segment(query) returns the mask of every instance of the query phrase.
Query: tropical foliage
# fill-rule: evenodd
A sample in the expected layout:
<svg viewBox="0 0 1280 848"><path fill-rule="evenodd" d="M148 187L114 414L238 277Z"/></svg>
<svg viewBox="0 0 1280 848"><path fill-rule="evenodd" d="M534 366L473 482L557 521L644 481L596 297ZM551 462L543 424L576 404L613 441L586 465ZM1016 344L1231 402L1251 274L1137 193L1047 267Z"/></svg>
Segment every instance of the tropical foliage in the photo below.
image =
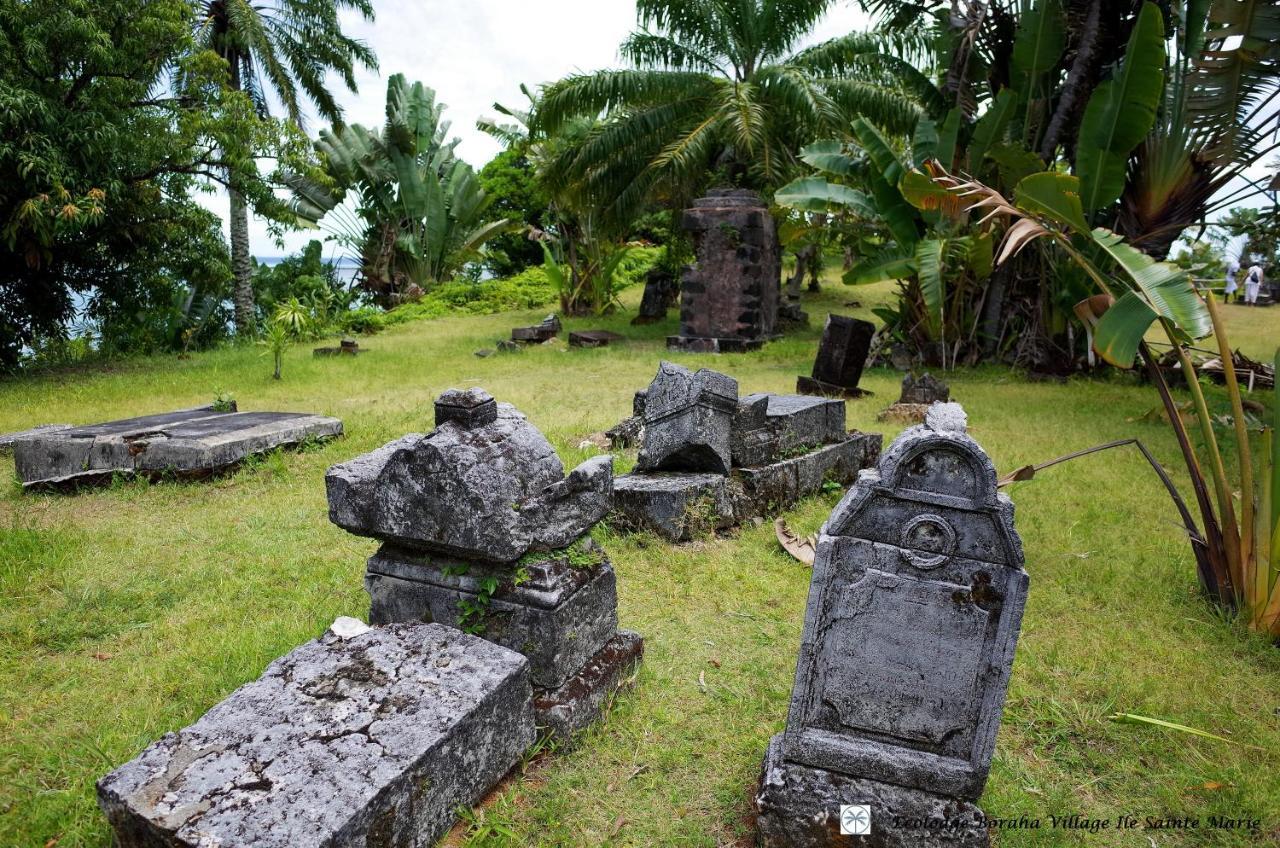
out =
<svg viewBox="0 0 1280 848"><path fill-rule="evenodd" d="M470 165L455 157L456 140L446 141L450 124L442 118L444 106L436 102L435 93L420 82L410 84L402 74L394 74L388 82L385 126L376 132L361 125L336 125L322 132L315 146L322 159L322 173L312 180L299 175L292 180L297 194L296 209L300 219L311 224L324 221L342 244L358 253L362 285L383 306L413 297L454 274L477 257L485 241L514 227L507 219L486 220L489 200ZM350 197L355 211L342 205Z"/></svg>
<svg viewBox="0 0 1280 848"><path fill-rule="evenodd" d="M332 73L341 78L351 92L357 91L354 75L357 66L376 68L376 58L368 45L344 35L338 15L348 8L371 21L374 13L371 0L279 0L271 4L255 4L247 0L202 0L195 32L200 43L223 59L228 67L230 89L247 93L259 114L265 116L272 95L283 105L287 118L300 129L303 125L303 95L324 119L338 123L342 112L326 86L326 75ZM254 325L252 266L248 232L248 207L241 179L229 173L227 184L230 206L230 229L237 332L252 333Z"/></svg>

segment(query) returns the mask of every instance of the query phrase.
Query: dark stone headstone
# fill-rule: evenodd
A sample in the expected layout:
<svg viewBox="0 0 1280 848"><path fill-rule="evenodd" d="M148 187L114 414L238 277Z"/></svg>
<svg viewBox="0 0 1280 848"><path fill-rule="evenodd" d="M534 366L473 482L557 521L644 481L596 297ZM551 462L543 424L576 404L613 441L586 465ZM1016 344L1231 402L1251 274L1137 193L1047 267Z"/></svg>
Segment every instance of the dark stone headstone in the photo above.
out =
<svg viewBox="0 0 1280 848"><path fill-rule="evenodd" d="M473 429L495 422L498 416L497 402L486 390L474 388L466 390L450 389L441 394L434 402L435 426L439 427L447 422L454 422L466 429Z"/></svg>
<svg viewBox="0 0 1280 848"><path fill-rule="evenodd" d="M588 330L584 331L572 331L569 336L569 345L573 347L592 348L608 346L611 342L623 340L625 337L620 334L606 330Z"/></svg>
<svg viewBox="0 0 1280 848"><path fill-rule="evenodd" d="M556 337L563 327L557 315L552 314L543 319L539 324L525 327L512 328L511 335L511 341L527 343L542 343Z"/></svg>
<svg viewBox="0 0 1280 848"><path fill-rule="evenodd" d="M644 291L637 316L631 321L631 325L645 325L665 320L668 309L674 304L679 294L677 281L670 271L660 267L654 267L646 274Z"/></svg>
<svg viewBox="0 0 1280 848"><path fill-rule="evenodd" d="M867 321L833 314L828 317L810 377L798 377L797 391L806 394L862 396L867 393L858 387L875 332L875 326Z"/></svg>
<svg viewBox="0 0 1280 848"><path fill-rule="evenodd" d="M535 738L528 661L518 653L438 624L402 624L370 629L357 627L347 639L333 631L273 662L258 680L241 687L190 727L167 735L97 783L99 802L123 848L245 846L264 848L316 848L354 845L405 848L434 844L453 824L458 806L474 804L513 767Z"/></svg>
<svg viewBox="0 0 1280 848"><path fill-rule="evenodd" d="M16 471L24 486L62 486L106 480L117 474L157 477L168 473L182 478L199 477L233 466L249 456L312 439L326 439L342 434L342 422L336 418L300 413L260 412L219 412L210 407L193 409L38 433L16 440L13 445Z"/></svg>
<svg viewBox="0 0 1280 848"><path fill-rule="evenodd" d="M737 407L737 382L729 376L707 369L701 369L695 373L677 364L663 361L645 396L644 409L644 440L636 465L638 471L684 471L707 472L727 475L731 467L731 423Z"/></svg>
<svg viewBox="0 0 1280 848"><path fill-rule="evenodd" d="M313 349L313 355L318 356L355 356L362 352L357 341L353 339L342 339L339 346L333 347L322 347Z"/></svg>
<svg viewBox="0 0 1280 848"><path fill-rule="evenodd" d="M975 825L980 812L968 802L978 798L987 779L1014 655L1028 583L1010 501L997 491L995 469L983 450L965 433L964 412L955 403L932 406L926 424L906 430L880 459L878 472L864 472L831 515L820 534L790 710L785 731L770 752L757 802L761 842L764 846L832 846L845 844L838 828L841 805L868 805L875 845L988 845L986 831ZM949 801L969 821L944 843L893 819L894 811L938 809ZM825 785L815 812L814 780Z"/></svg>
<svg viewBox="0 0 1280 848"><path fill-rule="evenodd" d="M696 263L685 267L681 285L681 320L679 336L668 337L668 347L693 351L734 352L752 349L775 337L780 292L781 258L775 223L761 197L750 190L715 189L684 212L681 226L691 234L695 246Z"/></svg>
<svg viewBox="0 0 1280 848"><path fill-rule="evenodd" d="M911 374L907 374L902 381L902 389L898 404L910 404L927 406L936 402L947 403L950 399L949 388L947 384L935 378L930 373L925 373L918 378Z"/></svg>

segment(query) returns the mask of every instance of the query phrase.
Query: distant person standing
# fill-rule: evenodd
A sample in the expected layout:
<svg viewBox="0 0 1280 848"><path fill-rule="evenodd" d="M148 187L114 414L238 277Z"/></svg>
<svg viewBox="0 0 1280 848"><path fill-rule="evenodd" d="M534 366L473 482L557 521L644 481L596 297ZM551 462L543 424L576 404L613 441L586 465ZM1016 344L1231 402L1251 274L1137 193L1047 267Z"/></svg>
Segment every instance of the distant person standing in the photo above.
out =
<svg viewBox="0 0 1280 848"><path fill-rule="evenodd" d="M1263 271L1260 265L1255 263L1248 270L1245 281L1244 294L1245 305L1256 305L1258 294L1264 279Z"/></svg>
<svg viewBox="0 0 1280 848"><path fill-rule="evenodd" d="M1226 266L1225 285L1223 295L1224 303L1230 303L1237 294L1238 288L1237 278L1239 270L1239 265L1233 261L1228 261Z"/></svg>

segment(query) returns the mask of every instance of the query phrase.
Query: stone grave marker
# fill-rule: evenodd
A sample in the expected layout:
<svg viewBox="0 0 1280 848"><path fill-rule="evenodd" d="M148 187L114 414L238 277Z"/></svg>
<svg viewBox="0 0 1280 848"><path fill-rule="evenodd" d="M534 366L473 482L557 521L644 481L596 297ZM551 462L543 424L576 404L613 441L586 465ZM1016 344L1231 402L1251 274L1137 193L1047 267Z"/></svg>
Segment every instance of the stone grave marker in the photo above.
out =
<svg viewBox="0 0 1280 848"><path fill-rule="evenodd" d="M906 430L883 455L877 471L865 471L829 517L820 534L786 731L770 743L757 800L760 844L768 848L848 845L889 846L986 846L989 841L975 802L987 781L1029 583L1009 499L997 491L995 469L983 450L965 432L964 411L956 404L934 404L924 425ZM848 842L839 827L842 806L869 806L871 837ZM949 821L952 826L934 831L909 822L930 819Z"/></svg>
<svg viewBox="0 0 1280 848"><path fill-rule="evenodd" d="M694 240L696 262L684 268L680 289L680 334L667 339L668 348L708 352L736 352L754 349L775 337L779 304L781 257L775 222L760 195L747 190L715 189L684 212L681 225Z"/></svg>
<svg viewBox="0 0 1280 848"><path fill-rule="evenodd" d="M828 317L810 377L797 377L797 392L805 394L859 397L870 393L858 386L862 375L876 327L868 321L833 314Z"/></svg>
<svg viewBox="0 0 1280 848"><path fill-rule="evenodd" d="M562 328L559 317L551 313L538 324L530 326L513 328L511 332L511 341L529 344L545 342L556 337Z"/></svg>
<svg viewBox="0 0 1280 848"><path fill-rule="evenodd" d="M257 848L330 848L337 845L412 848L431 845L451 828L458 806L476 804L516 763L535 738L528 660L515 652L439 624L401 624L371 629L349 619L340 621L321 639L309 642L269 665L260 678L239 688L190 727L166 735L97 783L98 800L122 848L249 846Z"/></svg>
<svg viewBox="0 0 1280 848"><path fill-rule="evenodd" d="M707 369L694 372L674 363L663 361L645 396L644 415L645 439L635 467L640 471L680 471L705 472L728 475L731 467L730 431L737 408L737 382L729 376Z"/></svg>

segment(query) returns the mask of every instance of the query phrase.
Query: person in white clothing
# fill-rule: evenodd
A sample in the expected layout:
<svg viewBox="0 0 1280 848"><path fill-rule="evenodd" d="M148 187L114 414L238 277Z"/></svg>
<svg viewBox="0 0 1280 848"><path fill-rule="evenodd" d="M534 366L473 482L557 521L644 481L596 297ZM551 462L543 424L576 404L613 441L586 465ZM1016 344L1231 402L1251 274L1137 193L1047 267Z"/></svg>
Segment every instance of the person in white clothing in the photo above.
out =
<svg viewBox="0 0 1280 848"><path fill-rule="evenodd" d="M1245 281L1244 292L1245 290L1244 299L1246 305L1256 305L1258 294L1263 281L1263 271L1259 264L1254 264L1249 269Z"/></svg>
<svg viewBox="0 0 1280 848"><path fill-rule="evenodd" d="M1226 266L1225 283L1223 298L1224 303L1230 303L1237 293L1238 289L1238 285L1237 278L1239 270L1238 264L1233 261L1229 261Z"/></svg>

